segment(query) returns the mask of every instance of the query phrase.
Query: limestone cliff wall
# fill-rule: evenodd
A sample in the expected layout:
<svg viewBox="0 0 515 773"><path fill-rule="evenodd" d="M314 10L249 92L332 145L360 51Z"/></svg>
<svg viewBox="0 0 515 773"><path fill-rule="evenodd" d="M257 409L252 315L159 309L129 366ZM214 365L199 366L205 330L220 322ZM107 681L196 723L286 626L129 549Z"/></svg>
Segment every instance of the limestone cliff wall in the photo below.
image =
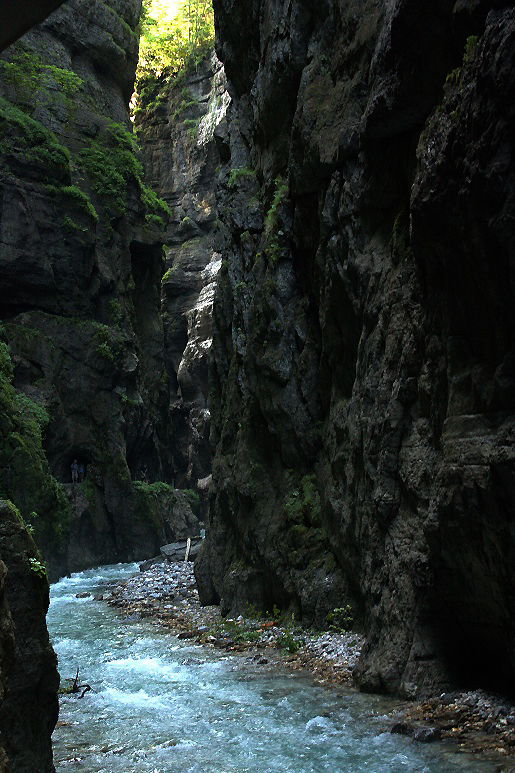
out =
<svg viewBox="0 0 515 773"><path fill-rule="evenodd" d="M160 313L160 285L164 267L162 249L167 212L146 185L128 114L138 52L137 25L142 1L111 2L71 0L4 53L0 62L0 318L14 367L14 386L23 399L21 412L35 419L43 436L45 456L32 453L20 428L20 414L5 412L6 434L0 452L0 494L15 502L32 527L54 578L60 572L107 562L143 558L159 553L159 545L174 538L172 520L155 519L153 508L141 506L157 492L136 492L133 482L145 472L147 482L172 480L172 462L168 448L171 423L168 419L169 389L163 357L163 329ZM86 481L72 487L70 467L75 458L86 467Z"/></svg>
<svg viewBox="0 0 515 773"><path fill-rule="evenodd" d="M171 213L166 235L166 269L162 284L162 314L164 326L165 359L171 387L172 450L176 485L197 490L206 505L212 453L209 441L210 415L208 405L208 365L212 336L212 304L216 277L221 264L216 196L216 186L219 164L216 135L224 121L229 98L222 66L213 52L196 65L171 77L164 74L159 80L149 79L140 85L141 103L135 121L142 148L146 179L170 207Z"/></svg>
<svg viewBox="0 0 515 773"><path fill-rule="evenodd" d="M223 232L222 263L214 309L214 368L212 388L213 487L208 541L195 569L204 601L220 600L224 610L243 611L247 602L292 609L308 623L323 625L328 611L349 602L369 641L355 673L361 687L412 696L436 691L457 680L514 688L514 600L513 301L513 122L515 13L511 4L475 1L430 3L372 0L277 3L266 0L214 0L218 55L225 66L232 102L218 137L222 165L217 204Z"/></svg>

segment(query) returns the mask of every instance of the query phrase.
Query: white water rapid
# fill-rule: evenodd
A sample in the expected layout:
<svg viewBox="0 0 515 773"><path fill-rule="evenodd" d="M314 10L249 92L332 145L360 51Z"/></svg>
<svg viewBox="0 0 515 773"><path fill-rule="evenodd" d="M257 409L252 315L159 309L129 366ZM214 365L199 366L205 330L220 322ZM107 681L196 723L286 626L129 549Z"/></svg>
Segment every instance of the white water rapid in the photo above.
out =
<svg viewBox="0 0 515 773"><path fill-rule="evenodd" d="M424 746L386 731L390 723L383 716L392 704L381 698L315 686L310 678L278 669L271 671L252 662L247 655L229 656L176 638L143 621L125 621L122 614L103 602L75 596L84 592L98 593L106 584L137 573L137 565L117 565L78 573L52 586L48 623L62 679L73 678L79 666L81 679L93 688L82 697L67 696L62 699L59 725L54 734L55 762L58 773L316 773L324 771L348 773L469 773L492 771L493 767L460 754L442 744Z"/></svg>

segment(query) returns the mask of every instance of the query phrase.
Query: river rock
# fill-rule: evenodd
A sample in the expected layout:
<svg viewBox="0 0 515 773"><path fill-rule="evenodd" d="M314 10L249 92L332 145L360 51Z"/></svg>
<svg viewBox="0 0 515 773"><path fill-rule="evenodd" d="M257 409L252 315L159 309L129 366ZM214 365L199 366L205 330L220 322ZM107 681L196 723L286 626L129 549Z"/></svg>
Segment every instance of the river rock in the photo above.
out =
<svg viewBox="0 0 515 773"><path fill-rule="evenodd" d="M187 540L182 540L177 542L165 545L161 547L161 554L169 561L174 562L184 560L185 558L187 547ZM202 542L202 538L195 538L191 540L188 561L194 561L199 551Z"/></svg>
<svg viewBox="0 0 515 773"><path fill-rule="evenodd" d="M428 743L433 742L437 740L441 740L442 734L440 727L425 727L423 728L416 728L413 732L413 739L418 742L424 743Z"/></svg>
<svg viewBox="0 0 515 773"><path fill-rule="evenodd" d="M167 560L166 555L162 554L146 561L141 563L139 566L140 571L144 572L152 566L157 564L162 563Z"/></svg>

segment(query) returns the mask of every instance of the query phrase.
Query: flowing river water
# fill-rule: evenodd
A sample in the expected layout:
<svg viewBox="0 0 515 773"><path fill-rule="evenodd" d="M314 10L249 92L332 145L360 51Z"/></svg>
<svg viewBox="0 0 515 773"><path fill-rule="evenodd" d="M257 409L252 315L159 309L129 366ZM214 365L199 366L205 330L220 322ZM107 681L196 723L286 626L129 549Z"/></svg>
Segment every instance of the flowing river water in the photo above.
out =
<svg viewBox="0 0 515 773"><path fill-rule="evenodd" d="M53 736L56 770L89 773L312 773L327 771L347 773L474 773L494 770L493 766L456 752L445 744L423 745L387 732L391 721L384 716L393 704L379 697L316 686L308 676L280 669L270 670L251 661L246 655L227 655L176 638L143 621L124 620L122 614L101 601L76 596L81 593L95 593L110 582L129 577L137 571L137 565L118 565L77 573L52 585L48 624L62 679L73 677L79 666L81 679L93 688L81 699L72 695L62 698L59 724Z"/></svg>

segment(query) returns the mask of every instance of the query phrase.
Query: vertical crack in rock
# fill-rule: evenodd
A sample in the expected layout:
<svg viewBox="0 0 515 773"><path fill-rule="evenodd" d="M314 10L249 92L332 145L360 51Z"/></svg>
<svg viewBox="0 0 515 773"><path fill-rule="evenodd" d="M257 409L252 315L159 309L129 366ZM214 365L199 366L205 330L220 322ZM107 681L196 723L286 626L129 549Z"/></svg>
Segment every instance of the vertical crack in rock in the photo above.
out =
<svg viewBox="0 0 515 773"><path fill-rule="evenodd" d="M221 265L219 227L215 192L219 161L218 144L230 99L226 86L224 69L212 52L194 69L168 81L165 75L154 87L145 89L136 122L142 142L147 179L170 206L171 215L166 238L166 271L162 283L165 345L172 396L171 411L173 434L172 442L176 483L179 487L192 489L199 494L204 515L206 511L211 468L211 448L209 442L210 414L208 404L208 366L212 337L212 308L216 277Z"/></svg>

